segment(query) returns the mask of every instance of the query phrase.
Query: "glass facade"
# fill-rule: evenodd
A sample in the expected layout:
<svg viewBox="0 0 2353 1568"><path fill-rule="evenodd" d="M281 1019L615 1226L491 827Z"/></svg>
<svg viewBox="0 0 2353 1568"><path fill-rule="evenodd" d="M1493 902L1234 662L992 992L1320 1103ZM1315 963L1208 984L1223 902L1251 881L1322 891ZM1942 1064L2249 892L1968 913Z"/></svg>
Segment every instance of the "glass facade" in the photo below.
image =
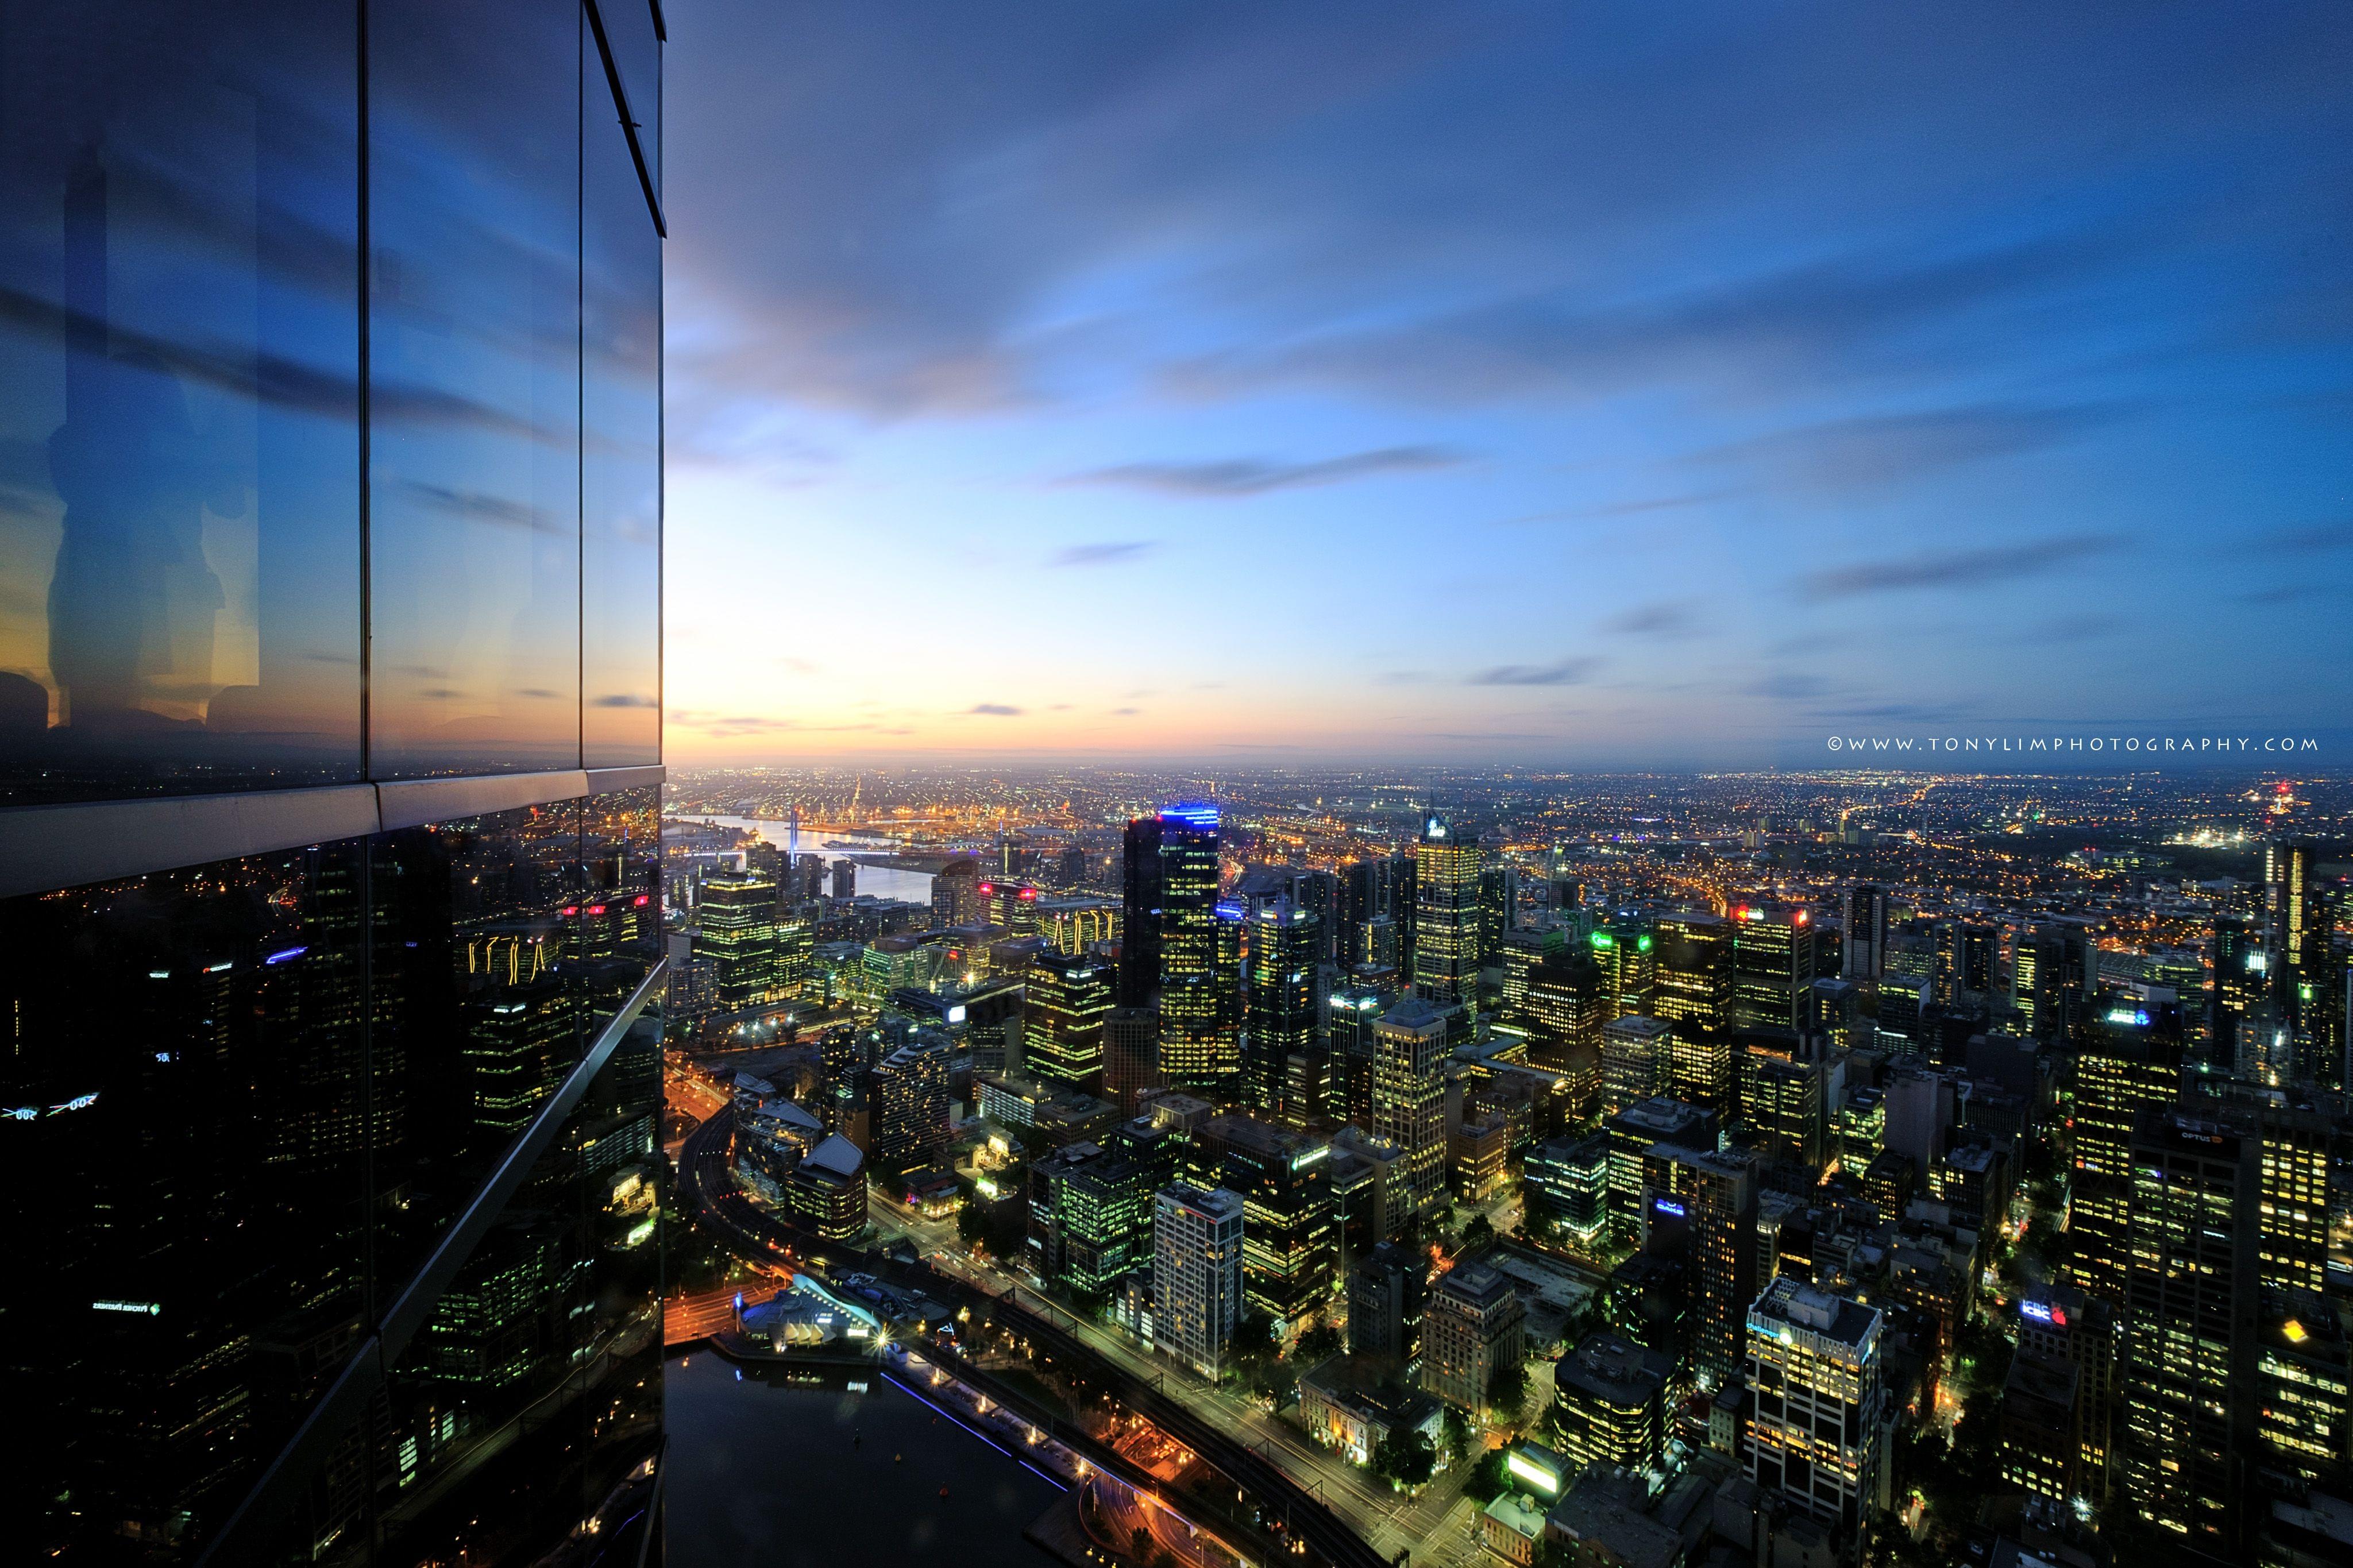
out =
<svg viewBox="0 0 2353 1568"><path fill-rule="evenodd" d="M100 871L15 881L0 906L0 1152L21 1174L2 1199L18 1267L0 1272L0 1405L35 1442L1 1474L13 1549L32 1559L104 1563L658 1563L661 1320L660 964L659 23L647 0L376 1L53 5L0 4L0 844L88 834ZM324 800L369 814L311 843ZM102 821L47 809L111 800Z"/></svg>
<svg viewBox="0 0 2353 1568"><path fill-rule="evenodd" d="M0 0L0 805L345 782L656 763L659 756L659 33L649 0L523 0L488 8L444 0L259 0L227 12L174 0L51 6Z"/></svg>

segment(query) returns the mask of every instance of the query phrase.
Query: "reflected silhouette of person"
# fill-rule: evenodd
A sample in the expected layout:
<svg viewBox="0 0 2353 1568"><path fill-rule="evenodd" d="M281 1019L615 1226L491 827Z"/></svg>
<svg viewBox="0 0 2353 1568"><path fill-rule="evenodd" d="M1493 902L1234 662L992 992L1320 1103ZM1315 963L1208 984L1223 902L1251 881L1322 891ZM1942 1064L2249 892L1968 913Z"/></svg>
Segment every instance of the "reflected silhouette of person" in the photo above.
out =
<svg viewBox="0 0 2353 1568"><path fill-rule="evenodd" d="M50 668L67 698L64 718L77 730L117 728L154 703L209 695L216 614L227 600L203 553L203 511L224 487L221 463L208 461L189 419L180 384L157 361L137 357L103 361L75 380L67 422L50 436L48 452L53 482L65 505L60 542L48 597Z"/></svg>

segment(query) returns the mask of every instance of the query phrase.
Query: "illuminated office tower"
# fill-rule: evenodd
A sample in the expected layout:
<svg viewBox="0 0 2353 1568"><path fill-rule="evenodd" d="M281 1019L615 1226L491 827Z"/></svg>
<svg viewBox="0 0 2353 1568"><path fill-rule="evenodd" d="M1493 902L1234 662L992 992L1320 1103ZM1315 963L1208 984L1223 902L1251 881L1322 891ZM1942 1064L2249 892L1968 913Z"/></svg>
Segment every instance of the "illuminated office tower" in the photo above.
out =
<svg viewBox="0 0 2353 1568"><path fill-rule="evenodd" d="M1602 1030L1616 1015L1606 979L1588 953L1570 949L1531 968L1525 1012L1531 1063L1551 1071L1592 1073L1598 1062Z"/></svg>
<svg viewBox="0 0 2353 1568"><path fill-rule="evenodd" d="M1628 1106L1671 1094L1672 1082L1672 1026L1662 1020L1641 1016L1620 1016L1603 1027L1600 1051L1603 1114L1614 1115Z"/></svg>
<svg viewBox="0 0 2353 1568"><path fill-rule="evenodd" d="M1244 1207L1242 1267L1245 1300L1278 1321L1286 1334L1304 1329L1317 1317L1335 1291L1339 1241L1327 1166L1333 1152L1330 1141L1287 1130L1253 1117L1219 1114L1197 1126L1184 1157L1196 1184L1221 1186L1241 1197Z"/></svg>
<svg viewBox="0 0 2353 1568"><path fill-rule="evenodd" d="M1039 895L1035 886L999 879L980 882L976 889L986 923L1014 938L1037 934L1036 907Z"/></svg>
<svg viewBox="0 0 2353 1568"><path fill-rule="evenodd" d="M694 944L698 957L707 957L714 966L718 1004L724 1012L759 1006L776 998L780 991L777 972L779 931L774 910L776 885L772 879L752 871L714 871L704 883Z"/></svg>
<svg viewBox="0 0 2353 1568"><path fill-rule="evenodd" d="M1500 964L1504 935L1515 928L1519 886L1517 868L1507 864L1486 867L1479 874L1479 923L1478 966L1483 969Z"/></svg>
<svg viewBox="0 0 2353 1568"><path fill-rule="evenodd" d="M2254 1416L2257 1457L2263 1465L2290 1476L2299 1486L2326 1488L2344 1473L2348 1430L2353 1430L2353 1363L2345 1330L2336 1310L2318 1293L2263 1291L2256 1329Z"/></svg>
<svg viewBox="0 0 2353 1568"><path fill-rule="evenodd" d="M2277 999L2295 1043L2295 1076L2302 1081L2331 1089L2348 1088L2345 1057L2347 1019L2343 962L2334 948L2335 900L2317 874L2322 847L2311 841L2297 839L2271 843L2265 849L2266 907L2272 952L2278 957L2274 977Z"/></svg>
<svg viewBox="0 0 2353 1568"><path fill-rule="evenodd" d="M1084 1142L1068 1144L1029 1166L1027 1252L1031 1266L1046 1279L1086 1294L1107 1294L1124 1275L1144 1265L1153 1253L1154 1194L1167 1183L1161 1173L1118 1151Z"/></svg>
<svg viewBox="0 0 2353 1568"><path fill-rule="evenodd" d="M2224 1563L2243 1563L2249 1499L2244 1463L2253 1440L2257 1298L2255 1262L2256 1141L2220 1122L2151 1109L2142 1113L2129 1144L2131 1236L2121 1372L2126 1498L2139 1518L2194 1555Z"/></svg>
<svg viewBox="0 0 2353 1568"><path fill-rule="evenodd" d="M1886 1507L1890 1477L1880 1311L1786 1277L1776 1280L1745 1312L1746 1372L1751 1413L1745 1455L1747 1479L1760 1490L1840 1529L1851 1540L1865 1520Z"/></svg>
<svg viewBox="0 0 2353 1568"><path fill-rule="evenodd" d="M1335 959L1345 970L1365 963L1396 963L1398 954L1377 955L1372 950L1370 928L1377 922L1386 922L1386 930L1396 931L1398 909L1398 861L1387 856L1349 863L1339 872L1335 936Z"/></svg>
<svg viewBox="0 0 2353 1568"><path fill-rule="evenodd" d="M855 898L858 862L846 857L833 860L830 868L832 897L839 900Z"/></svg>
<svg viewBox="0 0 2353 1568"><path fill-rule="evenodd" d="M1818 1061L1798 1061L1750 1052L1741 1075L1741 1117L1777 1155L1817 1170L1825 1163L1824 1142L1827 1128L1823 1064Z"/></svg>
<svg viewBox="0 0 2353 1568"><path fill-rule="evenodd" d="M2030 1287L2017 1302L2018 1345L2014 1364L2067 1368L2064 1379L2030 1376L2034 1387L2017 1422L2005 1407L2002 1442L2004 1478L2028 1489L2069 1501L2080 1496L2096 1507L2106 1504L2113 1458L2112 1436L2118 1338L2109 1306L2065 1285L2047 1283ZM2072 1389L2073 1406L2063 1415L2048 1407L2060 1382Z"/></svg>
<svg viewBox="0 0 2353 1568"><path fill-rule="evenodd" d="M1759 1195L1754 1160L1744 1154L1661 1144L1645 1152L1642 1162L1643 1199L1641 1222L1646 1251L1662 1251L1662 1234L1682 1233L1692 1285L1692 1362L1702 1386L1713 1387L1740 1371L1744 1316L1757 1289L1757 1243Z"/></svg>
<svg viewBox="0 0 2353 1568"><path fill-rule="evenodd" d="M2097 952L2088 929L2077 921L2033 921L2018 930L2014 938L2011 1005L2021 1014L2029 1037L2047 1042L2063 1041L2089 1009L2098 984Z"/></svg>
<svg viewBox="0 0 2353 1568"><path fill-rule="evenodd" d="M1529 1026L1527 996L1530 978L1536 966L1566 951L1567 934L1557 926L1536 929L1517 928L1505 931L1501 939L1500 963L1503 973L1501 1022L1525 1030Z"/></svg>
<svg viewBox="0 0 2353 1568"><path fill-rule="evenodd" d="M1153 1346L1212 1381L1221 1374L1226 1351L1240 1318L1243 1299L1242 1268L1245 1226L1243 1200L1232 1192L1178 1184L1161 1190L1155 1198L1153 1290Z"/></svg>
<svg viewBox="0 0 2353 1568"><path fill-rule="evenodd" d="M1860 984L1876 981L1883 973L1887 934L1887 889L1875 884L1862 883L1850 889L1847 900L1842 963L1842 976Z"/></svg>
<svg viewBox="0 0 2353 1568"><path fill-rule="evenodd" d="M1787 905L1746 904L1732 910L1735 1026L1741 1027L1796 1028L1803 1025L1805 994L1815 975L1814 933L1807 910Z"/></svg>
<svg viewBox="0 0 2353 1568"><path fill-rule="evenodd" d="M1114 975L1109 963L1087 954L1067 956L1050 953L1042 956L1029 969L1022 1042L1028 1071L1036 1078L1092 1095L1104 1089L1107 1021L1113 1010Z"/></svg>
<svg viewBox="0 0 2353 1568"><path fill-rule="evenodd" d="M1651 1010L1654 1015L1688 1028L1678 1032L1727 1032L1732 1026L1734 931L1731 921L1714 914L1680 912L1654 918L1651 928L1654 942L1656 990Z"/></svg>
<svg viewBox="0 0 2353 1568"><path fill-rule="evenodd" d="M1323 933L1316 916L1295 902L1296 879L1283 874L1251 873L1241 888L1245 913L1240 933L1244 948L1243 1100L1250 1109L1300 1122L1323 1113L1325 1098L1322 1081L1326 1076L1316 1028Z"/></svg>
<svg viewBox="0 0 2353 1568"><path fill-rule="evenodd" d="M1588 940L1592 957L1602 975L1612 1016L1651 1015L1656 986L1655 944L1651 932L1635 927L1620 926L1594 931Z"/></svg>
<svg viewBox="0 0 2353 1568"><path fill-rule="evenodd" d="M1219 910L1219 813L1214 805L1182 805L1164 809L1157 820L1161 893L1159 916L1163 1072L1170 1084L1221 1100L1235 1093L1240 1073L1239 1028L1238 923L1220 920Z"/></svg>
<svg viewBox="0 0 2353 1568"><path fill-rule="evenodd" d="M1709 1118L1699 1108L1672 1100L1657 1099L1627 1108L1605 1120L1604 1132L1609 1141L1609 1214L1612 1239L1621 1244L1633 1240L1642 1232L1643 1160L1659 1144L1692 1149L1713 1147L1715 1138Z"/></svg>
<svg viewBox="0 0 2353 1568"><path fill-rule="evenodd" d="M1444 1064L1448 1055L1445 1016L1419 995L1400 1002L1379 1017L1374 1026L1373 1133L1400 1150L1400 1197L1409 1215L1423 1214L1443 1201L1446 1149Z"/></svg>
<svg viewBox="0 0 2353 1568"><path fill-rule="evenodd" d="M1606 1132L1581 1137L1565 1133L1535 1143L1525 1157L1524 1187L1534 1225L1549 1226L1579 1246L1592 1247L1606 1238L1609 1223L1609 1162L1610 1140Z"/></svg>
<svg viewBox="0 0 2353 1568"><path fill-rule="evenodd" d="M1372 1121L1377 1050L1375 1026L1388 1001L1380 993L1368 987L1350 986L1334 990L1326 1005L1326 1046L1329 1060L1333 1115L1360 1127L1370 1128Z"/></svg>
<svg viewBox="0 0 2353 1568"><path fill-rule="evenodd" d="M2257 1280L2264 1289L2286 1292L2318 1292L2324 1289L2328 1253L2332 1121L2324 1113L2265 1105L2239 1114L2253 1122L2258 1138Z"/></svg>
<svg viewBox="0 0 2353 1568"><path fill-rule="evenodd" d="M1551 1415L1559 1447L1573 1475L1594 1464L1612 1465L1640 1474L1660 1467L1665 1454L1670 1388L1675 1373L1672 1359L1617 1333L1590 1334L1555 1364L1556 1400Z"/></svg>
<svg viewBox="0 0 2353 1568"><path fill-rule="evenodd" d="M422 1563L658 1562L662 1528L661 1120L661 430L660 31L645 1L202 5L9 5L0 31L6 245L0 247L0 438L9 463L0 640L0 1136L16 1170L0 1287L0 1405L20 1439L4 1486L7 1561L127 1565ZM738 910L723 877L711 933L733 949L736 1002L761 1003L772 986L773 883Z"/></svg>
<svg viewBox="0 0 2353 1568"><path fill-rule="evenodd" d="M1994 926L1974 921L1946 919L1936 923L1933 1000L1943 1006L1965 1006L1983 1004L1994 995L1999 953L1999 932Z"/></svg>
<svg viewBox="0 0 2353 1568"><path fill-rule="evenodd" d="M2211 984L2209 1062L2226 1070L2237 1070L2241 1060L2241 1036L2246 1018L2268 999L2272 989L2269 956L2258 934L2242 918L2227 914L2215 916L2211 947Z"/></svg>
<svg viewBox="0 0 2353 1568"><path fill-rule="evenodd" d="M950 859L932 879L932 900L934 930L954 930L984 924L987 917L980 890L979 863L970 857L959 857Z"/></svg>
<svg viewBox="0 0 2353 1568"><path fill-rule="evenodd" d="M1468 1002L1475 997L1479 960L1480 851L1474 837L1457 834L1445 816L1432 812L1426 818L1414 851L1415 922L1412 942L1414 984L1419 996L1440 1002Z"/></svg>
<svg viewBox="0 0 2353 1568"><path fill-rule="evenodd" d="M2176 1009L2151 1012L2116 1007L2085 1026L2075 1064L2073 1097L2073 1176L2071 1186L2069 1282L2117 1308L2123 1306L2123 1287L2131 1256L2130 1228L2132 1206L2131 1151L2135 1128L2145 1111L2172 1105L2180 1096L2184 1057ZM1895 1120L1891 1100L1891 1139Z"/></svg>
<svg viewBox="0 0 2353 1568"><path fill-rule="evenodd" d="M807 994L815 969L815 942L812 923L806 914L797 910L778 920L776 925L775 996L779 999L797 998Z"/></svg>

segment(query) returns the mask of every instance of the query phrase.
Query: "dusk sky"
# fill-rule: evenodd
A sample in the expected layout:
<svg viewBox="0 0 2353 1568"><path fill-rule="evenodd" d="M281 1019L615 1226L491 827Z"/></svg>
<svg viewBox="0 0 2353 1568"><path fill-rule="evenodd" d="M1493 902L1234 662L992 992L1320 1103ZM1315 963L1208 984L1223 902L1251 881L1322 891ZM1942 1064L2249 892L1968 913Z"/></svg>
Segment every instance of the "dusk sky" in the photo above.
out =
<svg viewBox="0 0 2353 1568"><path fill-rule="evenodd" d="M2353 15L2340 5L1926 7L1862 5L781 5L766 0L670 0L664 161L668 225L667 747L672 763L952 757L1681 766L1823 763L1830 734L2291 732L2353 742Z"/></svg>

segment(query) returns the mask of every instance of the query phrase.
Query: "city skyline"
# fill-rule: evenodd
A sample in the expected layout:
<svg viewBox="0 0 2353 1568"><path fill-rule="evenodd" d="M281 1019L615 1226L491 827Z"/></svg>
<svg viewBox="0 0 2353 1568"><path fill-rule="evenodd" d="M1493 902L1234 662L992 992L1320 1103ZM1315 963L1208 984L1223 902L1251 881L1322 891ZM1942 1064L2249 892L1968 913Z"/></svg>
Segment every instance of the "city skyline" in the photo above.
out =
<svg viewBox="0 0 2353 1568"><path fill-rule="evenodd" d="M1634 11L1406 13L1130 12L1113 25L774 12L706 2L680 6L670 119L668 735L680 762L867 756L1716 766L1817 764L1831 733L2292 732L2341 746L2348 716L2329 675L2347 658L2346 244L2347 33L2313 10L2148 17L2128 31L2092 18L1900 20L1831 7L1763 19L1719 7L1662 33ZM756 614L733 600L745 575L779 583Z"/></svg>

